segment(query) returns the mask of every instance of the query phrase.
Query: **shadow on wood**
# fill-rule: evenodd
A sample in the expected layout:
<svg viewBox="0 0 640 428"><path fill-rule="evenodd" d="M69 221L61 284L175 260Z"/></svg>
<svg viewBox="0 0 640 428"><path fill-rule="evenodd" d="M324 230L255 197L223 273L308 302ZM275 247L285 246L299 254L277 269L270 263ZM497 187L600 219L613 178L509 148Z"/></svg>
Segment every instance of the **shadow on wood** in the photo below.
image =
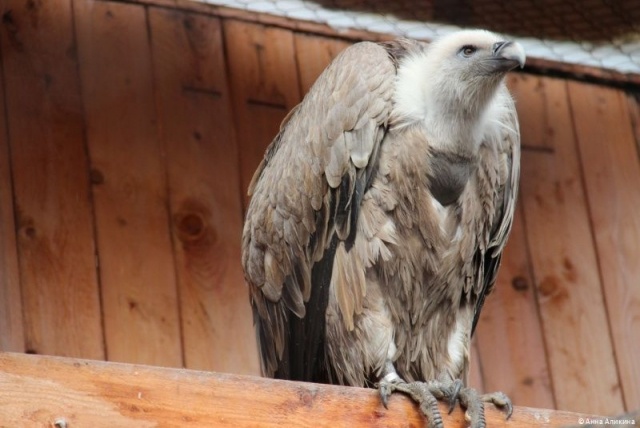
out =
<svg viewBox="0 0 640 428"><path fill-rule="evenodd" d="M305 426L378 426L391 427L424 426L424 421L411 401L402 395L392 395L388 410L383 408L376 390L275 380L217 373L55 357L5 353L0 355L0 426L20 426L37 424L41 426L93 427L110 426L126 427L157 426ZM488 426L522 427L531 425L560 426L576 424L588 416L574 413L518 407L509 421L505 423L504 414L488 405L486 411ZM466 427L463 411L458 408L449 416L441 405L445 428Z"/></svg>

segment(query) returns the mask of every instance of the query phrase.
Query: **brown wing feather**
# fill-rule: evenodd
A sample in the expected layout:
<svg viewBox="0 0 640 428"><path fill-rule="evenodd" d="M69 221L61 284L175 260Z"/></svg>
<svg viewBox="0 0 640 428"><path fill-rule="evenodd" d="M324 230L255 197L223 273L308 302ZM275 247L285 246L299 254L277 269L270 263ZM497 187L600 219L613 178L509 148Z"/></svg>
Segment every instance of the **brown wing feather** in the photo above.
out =
<svg viewBox="0 0 640 428"><path fill-rule="evenodd" d="M319 356L324 328L324 314L335 254L345 252L354 233L360 199L374 167L377 150L384 136L390 112L396 69L386 49L376 44L364 42L345 49L323 73L303 101L286 119L255 174L249 191L252 196L247 212L242 243L242 262L250 288L264 375L316 381L314 371L321 362ZM356 274L356 281L339 281L345 296L351 296L350 307L357 309L365 280ZM355 267L345 267L341 260L339 272L346 274Z"/></svg>
<svg viewBox="0 0 640 428"><path fill-rule="evenodd" d="M486 230L489 234L486 246L480 246L476 254L474 262L478 273L478 281L475 288L476 302L472 327L472 335L475 330L485 298L494 288L501 260L502 253L512 226L516 205L520 172L520 140L519 127L515 105L509 96L510 103L506 114L500 123L503 130L501 141L495 142L490 145L498 149L494 152L481 152L481 165L479 172L485 180L497 182L498 186L486 186L498 189L495 193L485 196L491 200L484 205L493 211L488 217L493 220Z"/></svg>

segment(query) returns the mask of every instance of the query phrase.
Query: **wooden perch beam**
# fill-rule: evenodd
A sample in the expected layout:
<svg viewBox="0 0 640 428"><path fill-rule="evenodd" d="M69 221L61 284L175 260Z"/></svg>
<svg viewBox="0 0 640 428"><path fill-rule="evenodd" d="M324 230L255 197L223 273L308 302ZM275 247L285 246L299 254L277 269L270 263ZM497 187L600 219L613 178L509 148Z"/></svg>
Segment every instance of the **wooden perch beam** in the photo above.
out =
<svg viewBox="0 0 640 428"><path fill-rule="evenodd" d="M137 365L10 353L0 354L0 426L8 426L99 427L188 426L310 426L415 427L424 426L424 421L411 401L402 395L392 395L388 410L384 409L375 390L275 380L254 377ZM488 405L486 413L488 426L522 427L531 425L556 426L576 425L583 414L517 407L509 422L505 423L503 414ZM463 411L459 408L447 416L444 404L441 408L446 428L466 427Z"/></svg>

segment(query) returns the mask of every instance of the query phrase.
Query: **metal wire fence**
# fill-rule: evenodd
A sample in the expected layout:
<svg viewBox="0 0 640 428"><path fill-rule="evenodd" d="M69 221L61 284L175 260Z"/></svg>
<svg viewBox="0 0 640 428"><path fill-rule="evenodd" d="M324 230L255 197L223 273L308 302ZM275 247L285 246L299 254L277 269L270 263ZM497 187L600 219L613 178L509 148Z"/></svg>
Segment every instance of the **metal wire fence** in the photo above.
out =
<svg viewBox="0 0 640 428"><path fill-rule="evenodd" d="M601 68L629 74L640 74L640 0L415 0L199 0L208 3L326 24L337 29L355 29L428 40L463 27L483 28L509 35L523 44L529 56L544 59Z"/></svg>

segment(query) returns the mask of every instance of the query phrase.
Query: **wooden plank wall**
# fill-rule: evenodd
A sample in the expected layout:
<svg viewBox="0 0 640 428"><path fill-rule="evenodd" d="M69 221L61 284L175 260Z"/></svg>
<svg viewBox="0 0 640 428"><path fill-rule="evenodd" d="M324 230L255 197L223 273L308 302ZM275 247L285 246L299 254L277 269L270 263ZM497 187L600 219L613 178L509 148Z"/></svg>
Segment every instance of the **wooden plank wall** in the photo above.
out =
<svg viewBox="0 0 640 428"><path fill-rule="evenodd" d="M0 350L47 354L248 374L259 373L250 308L239 261L243 206L249 180L283 117L303 96L326 64L353 40L301 32L285 26L269 26L240 17L221 17L212 9L159 1L150 3L95 0L60 0L41 2L6 0L0 10ZM487 301L474 344L472 384L483 390L503 390L519 405L605 414L640 408L640 166L638 151L640 111L636 98L618 89L521 73L509 77L520 115L523 147L521 195L515 224L495 294Z"/></svg>

